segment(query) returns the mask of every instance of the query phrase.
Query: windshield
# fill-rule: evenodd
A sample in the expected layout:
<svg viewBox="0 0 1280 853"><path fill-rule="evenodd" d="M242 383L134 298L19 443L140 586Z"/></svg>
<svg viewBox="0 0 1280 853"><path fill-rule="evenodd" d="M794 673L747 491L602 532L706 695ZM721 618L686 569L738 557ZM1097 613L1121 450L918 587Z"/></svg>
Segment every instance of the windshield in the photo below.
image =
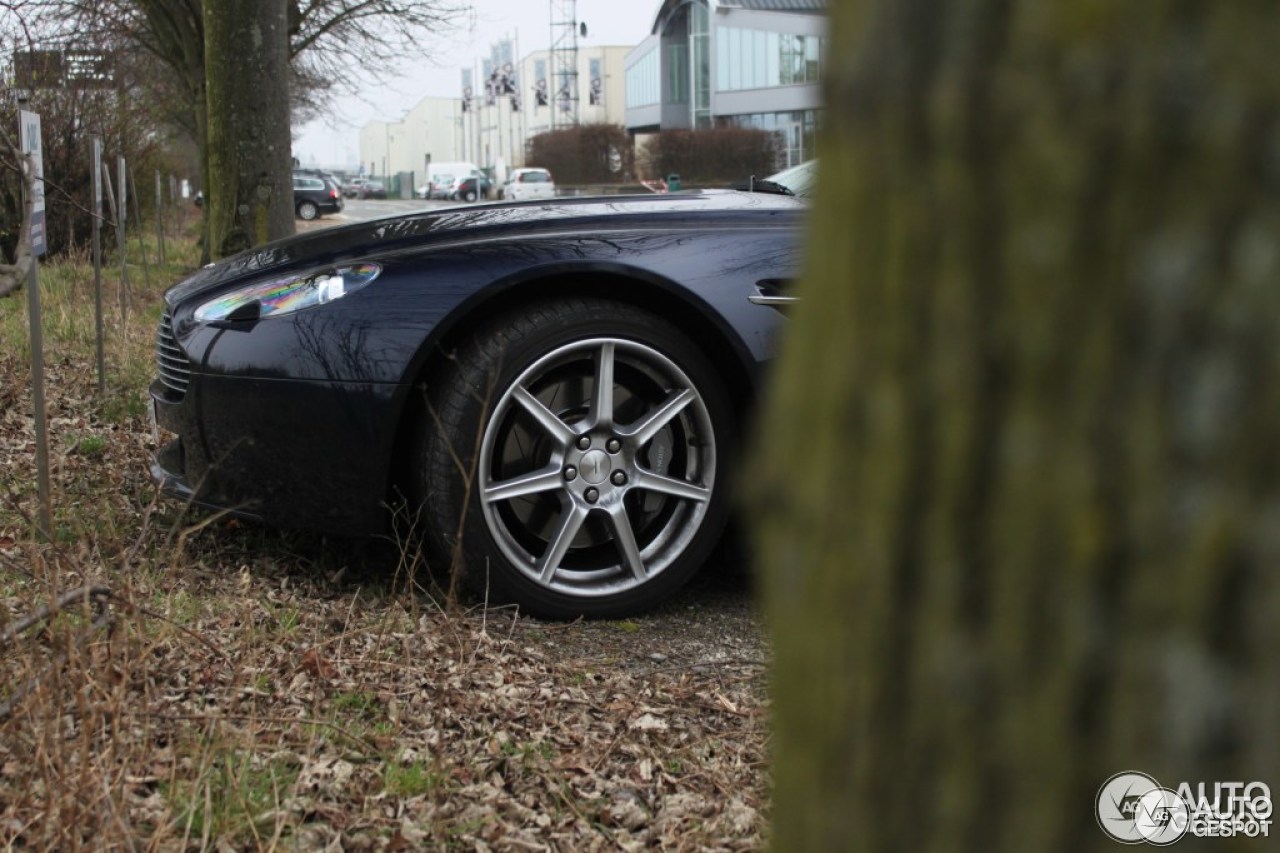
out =
<svg viewBox="0 0 1280 853"><path fill-rule="evenodd" d="M817 160L809 160L769 176L766 180L784 187L796 196L806 198L811 197L816 188Z"/></svg>

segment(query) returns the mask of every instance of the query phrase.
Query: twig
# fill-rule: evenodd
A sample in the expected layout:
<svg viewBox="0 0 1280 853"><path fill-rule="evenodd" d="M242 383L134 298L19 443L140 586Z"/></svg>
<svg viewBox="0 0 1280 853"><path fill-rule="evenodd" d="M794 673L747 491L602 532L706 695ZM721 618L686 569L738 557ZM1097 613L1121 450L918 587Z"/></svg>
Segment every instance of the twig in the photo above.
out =
<svg viewBox="0 0 1280 853"><path fill-rule="evenodd" d="M109 587L101 586L83 586L60 595L55 601L20 619L13 623L0 634L0 646L7 645L19 634L36 625L45 622L70 605L82 601L94 600L100 614L105 600L114 597Z"/></svg>
<svg viewBox="0 0 1280 853"><path fill-rule="evenodd" d="M90 624L90 630L97 630L110 622L110 614L105 607L105 602L113 596L109 587L79 587L60 596L52 603L41 608L34 613L20 619L5 629L0 636L0 648L10 643L19 634L50 619L69 606L78 602L94 601L96 613ZM16 707L37 685L67 658L69 647L58 652L46 667L36 676L13 689L4 702L0 704L0 720L8 719Z"/></svg>

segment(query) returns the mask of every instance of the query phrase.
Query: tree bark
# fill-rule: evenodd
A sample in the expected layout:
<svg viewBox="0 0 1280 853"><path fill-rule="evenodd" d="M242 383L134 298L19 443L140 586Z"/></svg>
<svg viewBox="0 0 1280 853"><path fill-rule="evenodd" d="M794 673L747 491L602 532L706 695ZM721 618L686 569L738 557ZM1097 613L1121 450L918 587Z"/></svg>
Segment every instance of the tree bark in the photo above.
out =
<svg viewBox="0 0 1280 853"><path fill-rule="evenodd" d="M775 848L779 850L1116 850L1094 821L1094 796L1111 773L1141 769L1171 789L1182 781L1275 780L1280 752L1280 378L1280 158L1280 78L1274 58L1280 23L1272 3L869 0L832 3L821 187L812 221L808 267L763 418L754 500L775 651Z"/></svg>
<svg viewBox="0 0 1280 853"><path fill-rule="evenodd" d="M291 170L291 144L288 87L288 26L285 0L226 0L204 4L205 57L207 99L208 177L206 196L210 253L215 259L294 233Z"/></svg>
<svg viewBox="0 0 1280 853"><path fill-rule="evenodd" d="M0 251L0 299L15 293L24 286L30 273L31 265L34 261L31 243L31 225L34 214L35 185L34 166L31 155L22 151L18 143L4 130L0 128L0 151L20 168L23 187L22 210L22 219L18 229L18 237L15 247L14 264L8 264Z"/></svg>

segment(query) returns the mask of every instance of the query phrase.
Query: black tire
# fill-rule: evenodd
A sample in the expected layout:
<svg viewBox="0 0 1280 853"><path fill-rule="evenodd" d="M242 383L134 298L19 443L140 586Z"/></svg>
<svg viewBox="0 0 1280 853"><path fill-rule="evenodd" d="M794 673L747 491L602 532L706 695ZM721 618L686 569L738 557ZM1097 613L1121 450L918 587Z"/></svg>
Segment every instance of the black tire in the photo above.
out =
<svg viewBox="0 0 1280 853"><path fill-rule="evenodd" d="M308 222L317 218L319 214L318 206L313 202L305 200L297 204L297 217Z"/></svg>
<svg viewBox="0 0 1280 853"><path fill-rule="evenodd" d="M477 194L475 190L468 190L463 194L463 199L467 202L475 202L477 199Z"/></svg>
<svg viewBox="0 0 1280 853"><path fill-rule="evenodd" d="M650 608L672 594L697 571L722 535L728 515L727 465L736 444L735 422L726 390L705 354L666 320L633 306L592 298L569 298L537 305L498 319L461 347L431 384L429 411L422 419L414 471L434 564L450 566L459 529L465 583L492 602L514 602L533 615L553 619L617 617ZM596 378L602 369L614 376L607 393L596 397ZM471 489L463 471L475 472Z"/></svg>

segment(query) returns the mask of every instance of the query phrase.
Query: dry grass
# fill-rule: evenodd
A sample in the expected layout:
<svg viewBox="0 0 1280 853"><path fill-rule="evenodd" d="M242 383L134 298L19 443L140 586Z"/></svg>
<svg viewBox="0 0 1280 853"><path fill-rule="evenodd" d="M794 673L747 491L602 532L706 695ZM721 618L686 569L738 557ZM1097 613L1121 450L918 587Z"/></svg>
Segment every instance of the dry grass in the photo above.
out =
<svg viewBox="0 0 1280 853"><path fill-rule="evenodd" d="M55 530L38 536L25 296L0 301L0 696L0 849L639 849L747 849L761 846L766 800L763 643L739 591L729 608L704 607L697 594L646 620L588 625L546 625L505 610L443 608L419 583L419 554L393 543L350 543L249 528L221 519L185 515L170 501L156 501L146 468L153 449L144 404L159 291L195 261L189 243L147 289L135 269L130 323L119 322L113 271L107 272L107 391L96 391L92 275L82 264L42 270ZM99 593L58 598L88 586Z"/></svg>

